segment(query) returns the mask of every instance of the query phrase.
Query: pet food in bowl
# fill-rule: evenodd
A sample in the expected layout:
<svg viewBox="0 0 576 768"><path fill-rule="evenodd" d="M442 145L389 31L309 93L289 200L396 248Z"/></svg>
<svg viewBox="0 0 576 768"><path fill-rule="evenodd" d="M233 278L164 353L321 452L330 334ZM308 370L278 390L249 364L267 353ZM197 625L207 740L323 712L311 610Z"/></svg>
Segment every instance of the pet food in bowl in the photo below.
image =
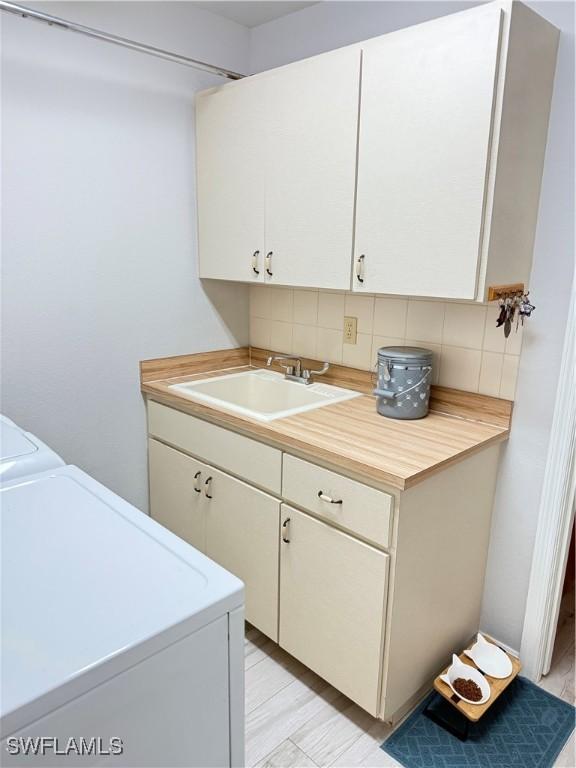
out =
<svg viewBox="0 0 576 768"><path fill-rule="evenodd" d="M490 687L488 682L482 673L476 668L462 662L457 655L453 654L452 663L445 674L441 675L440 679L448 685L457 696L467 703L480 705L486 703L489 699L491 695ZM481 697L477 699L468 698L464 693L457 690L455 686L457 681L461 681L461 687L465 684L468 693L473 692L475 696L475 688L479 689L481 693ZM469 685L470 681L475 687L473 690Z"/></svg>
<svg viewBox="0 0 576 768"><path fill-rule="evenodd" d="M461 697L470 701L477 702L482 699L482 692L479 686L471 679L458 678L453 681L452 687Z"/></svg>

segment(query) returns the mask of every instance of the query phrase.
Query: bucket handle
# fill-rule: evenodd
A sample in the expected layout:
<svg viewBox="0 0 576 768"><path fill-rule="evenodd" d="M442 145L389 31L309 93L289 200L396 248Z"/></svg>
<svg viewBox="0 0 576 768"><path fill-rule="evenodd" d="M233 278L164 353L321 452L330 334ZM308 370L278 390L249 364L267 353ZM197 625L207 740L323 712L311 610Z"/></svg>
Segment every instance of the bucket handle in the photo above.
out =
<svg viewBox="0 0 576 768"><path fill-rule="evenodd" d="M410 392L426 382L427 379L430 375L432 370L432 366L426 366L423 370L425 371L420 380L409 388L399 392L394 392L377 388L373 392L374 395L391 400L404 395Z"/></svg>

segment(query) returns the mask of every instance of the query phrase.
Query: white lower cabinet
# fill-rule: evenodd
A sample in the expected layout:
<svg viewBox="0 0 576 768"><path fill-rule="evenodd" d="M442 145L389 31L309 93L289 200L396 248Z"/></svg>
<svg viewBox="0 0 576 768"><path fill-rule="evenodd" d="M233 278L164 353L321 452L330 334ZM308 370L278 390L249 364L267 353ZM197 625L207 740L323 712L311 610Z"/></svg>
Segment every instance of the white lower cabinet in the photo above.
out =
<svg viewBox="0 0 576 768"><path fill-rule="evenodd" d="M203 510L203 495L201 491L202 475L206 476L207 465L153 439L148 439L149 461L150 515L157 521L200 551L205 553L205 518Z"/></svg>
<svg viewBox="0 0 576 768"><path fill-rule="evenodd" d="M389 555L331 525L285 504L281 500L157 440L149 438L150 500L152 517L243 580L246 588L246 619L290 653L373 715L378 715L388 578ZM381 505L383 520L389 513L389 503ZM356 483L367 492L380 493ZM318 467L307 465L310 470L323 471Z"/></svg>
<svg viewBox="0 0 576 768"><path fill-rule="evenodd" d="M218 470L211 470L208 494L211 498L206 497L206 554L242 580L246 589L245 619L275 641L278 637L278 570L280 501Z"/></svg>
<svg viewBox="0 0 576 768"><path fill-rule="evenodd" d="M374 487L169 407L150 401L148 408L151 516L243 580L246 588L246 620L372 715L384 719L399 718L423 696L454 650L462 649L479 629L493 500L498 468L499 444L488 447L402 491ZM463 533L475 544L472 548L460 546Z"/></svg>
<svg viewBox="0 0 576 768"><path fill-rule="evenodd" d="M253 487L157 441L149 439L150 508L152 517L241 579L246 585L246 619L276 642L278 622L278 538L280 501Z"/></svg>
<svg viewBox="0 0 576 768"><path fill-rule="evenodd" d="M281 646L374 716L378 715L389 556L335 528L293 508L283 504L281 533L280 618L279 642Z"/></svg>

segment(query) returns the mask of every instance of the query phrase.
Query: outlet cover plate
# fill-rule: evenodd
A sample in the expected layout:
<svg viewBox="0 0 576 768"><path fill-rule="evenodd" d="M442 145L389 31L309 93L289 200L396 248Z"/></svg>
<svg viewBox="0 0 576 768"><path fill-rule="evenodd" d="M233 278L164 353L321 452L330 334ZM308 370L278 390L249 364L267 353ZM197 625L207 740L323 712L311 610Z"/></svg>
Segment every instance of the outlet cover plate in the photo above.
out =
<svg viewBox="0 0 576 768"><path fill-rule="evenodd" d="M344 316L344 328L343 339L344 343L349 344L355 345L357 342L357 318L350 316Z"/></svg>

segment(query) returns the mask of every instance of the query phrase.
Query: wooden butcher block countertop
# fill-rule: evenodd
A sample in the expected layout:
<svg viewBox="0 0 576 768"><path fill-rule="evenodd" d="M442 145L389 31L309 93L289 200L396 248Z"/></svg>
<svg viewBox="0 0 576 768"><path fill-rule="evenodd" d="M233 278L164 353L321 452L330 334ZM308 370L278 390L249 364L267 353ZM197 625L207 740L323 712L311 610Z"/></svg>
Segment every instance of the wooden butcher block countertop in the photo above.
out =
<svg viewBox="0 0 576 768"><path fill-rule="evenodd" d="M200 403L170 388L172 384L265 366L270 351L252 348L237 349L145 361L141 362L141 390L150 399L240 433L326 467L371 484L390 486L402 490L412 486L445 467L492 444L504 441L508 437L512 406L511 401L433 386L429 416L418 420L393 420L377 414L370 372L335 365L317 381L358 390L366 394L356 398L270 422L262 422ZM305 360L306 367L318 367L318 361Z"/></svg>

